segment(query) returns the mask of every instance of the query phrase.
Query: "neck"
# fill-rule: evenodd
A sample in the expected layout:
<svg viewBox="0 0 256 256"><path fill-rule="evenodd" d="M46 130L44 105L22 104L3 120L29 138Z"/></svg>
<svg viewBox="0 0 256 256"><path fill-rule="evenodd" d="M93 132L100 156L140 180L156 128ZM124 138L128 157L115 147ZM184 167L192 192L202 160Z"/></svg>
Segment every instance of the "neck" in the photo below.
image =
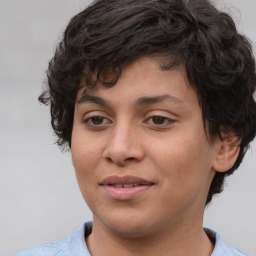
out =
<svg viewBox="0 0 256 256"><path fill-rule="evenodd" d="M159 232L154 232L145 236L129 236L111 231L106 227L96 218L94 218L93 232L86 240L88 248L92 256L112 256L112 254L126 256L144 255L151 256L155 255L176 256L190 256L195 255L210 256L214 248L214 247L204 231L201 224L202 222L195 223L188 225L185 223L180 223L177 225L171 225L171 227L167 227L165 223L164 227L159 229Z"/></svg>

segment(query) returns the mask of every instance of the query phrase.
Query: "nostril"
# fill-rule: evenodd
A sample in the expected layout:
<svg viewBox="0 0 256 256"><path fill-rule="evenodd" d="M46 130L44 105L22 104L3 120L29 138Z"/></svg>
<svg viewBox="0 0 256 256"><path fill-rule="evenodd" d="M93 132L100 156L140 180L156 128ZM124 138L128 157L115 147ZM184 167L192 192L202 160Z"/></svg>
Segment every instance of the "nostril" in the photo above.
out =
<svg viewBox="0 0 256 256"><path fill-rule="evenodd" d="M125 158L121 159L112 159L111 157L107 157L105 158L108 163L115 163L121 166L124 166L125 164L126 163L136 161L136 158L134 157Z"/></svg>
<svg viewBox="0 0 256 256"><path fill-rule="evenodd" d="M113 162L113 160L109 157L106 158L107 162Z"/></svg>
<svg viewBox="0 0 256 256"><path fill-rule="evenodd" d="M136 159L137 158L131 157L124 159L127 161L132 161Z"/></svg>

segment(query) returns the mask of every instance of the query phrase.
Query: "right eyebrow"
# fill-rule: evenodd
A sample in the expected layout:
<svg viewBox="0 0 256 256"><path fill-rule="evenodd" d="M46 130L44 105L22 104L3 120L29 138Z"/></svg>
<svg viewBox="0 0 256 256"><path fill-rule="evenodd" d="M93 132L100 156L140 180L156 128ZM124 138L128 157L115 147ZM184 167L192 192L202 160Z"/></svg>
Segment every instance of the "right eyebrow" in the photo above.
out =
<svg viewBox="0 0 256 256"><path fill-rule="evenodd" d="M79 104L87 102L93 103L104 106L110 106L110 103L106 100L100 97L88 94L83 94L79 100L78 101Z"/></svg>

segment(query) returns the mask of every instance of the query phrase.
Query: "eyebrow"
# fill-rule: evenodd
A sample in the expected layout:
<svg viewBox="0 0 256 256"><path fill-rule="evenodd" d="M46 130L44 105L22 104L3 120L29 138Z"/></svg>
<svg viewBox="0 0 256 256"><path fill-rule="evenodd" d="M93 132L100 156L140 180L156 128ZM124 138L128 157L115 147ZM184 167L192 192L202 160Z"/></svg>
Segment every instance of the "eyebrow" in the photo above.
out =
<svg viewBox="0 0 256 256"><path fill-rule="evenodd" d="M111 104L108 101L100 97L89 94L83 94L79 100L78 103L90 102L93 103L104 106L108 106Z"/></svg>
<svg viewBox="0 0 256 256"><path fill-rule="evenodd" d="M184 102L180 99L174 96L169 95L167 94L163 94L165 95L154 96L150 96L142 97L136 100L135 105L140 106L138 107L142 106L154 104L164 101L166 101L166 100L176 104L184 104Z"/></svg>
<svg viewBox="0 0 256 256"><path fill-rule="evenodd" d="M135 106L140 107L147 106L145 105L150 105L165 101L169 101L176 104L184 104L184 102L180 99L174 96L168 95L169 94L165 94L163 95L151 96L147 96L138 98L135 102ZM93 95L89 94L83 94L79 100L78 103L82 103L89 102L104 106L110 106L111 104L110 102L98 96Z"/></svg>

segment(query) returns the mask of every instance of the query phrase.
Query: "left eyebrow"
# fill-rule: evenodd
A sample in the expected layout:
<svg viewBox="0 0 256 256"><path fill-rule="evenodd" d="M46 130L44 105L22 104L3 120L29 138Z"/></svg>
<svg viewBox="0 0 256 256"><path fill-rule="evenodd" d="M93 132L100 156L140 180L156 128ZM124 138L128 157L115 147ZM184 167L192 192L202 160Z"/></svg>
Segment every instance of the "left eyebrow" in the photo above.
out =
<svg viewBox="0 0 256 256"><path fill-rule="evenodd" d="M136 100L135 105L139 107L140 107L144 106L158 103L164 101L169 101L176 104L183 105L183 104L185 105L183 101L180 99L174 96L169 95L167 94L163 94L165 95L154 96L150 96L142 97Z"/></svg>

